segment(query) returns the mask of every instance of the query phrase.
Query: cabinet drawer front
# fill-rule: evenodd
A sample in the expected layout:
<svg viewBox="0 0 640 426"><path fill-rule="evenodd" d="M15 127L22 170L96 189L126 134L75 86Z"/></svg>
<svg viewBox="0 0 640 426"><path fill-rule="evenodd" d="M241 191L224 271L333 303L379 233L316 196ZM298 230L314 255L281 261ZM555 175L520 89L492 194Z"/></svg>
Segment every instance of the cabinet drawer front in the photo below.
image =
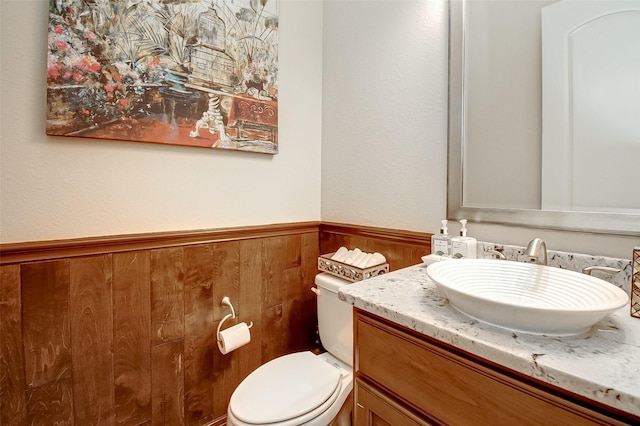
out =
<svg viewBox="0 0 640 426"><path fill-rule="evenodd" d="M429 426L431 424L417 417L404 407L375 388L368 385L361 380L356 379L354 388L356 397L356 402L354 414L354 426Z"/></svg>
<svg viewBox="0 0 640 426"><path fill-rule="evenodd" d="M498 424L547 425L615 424L611 420L586 408L565 400L455 354L377 320L359 313L355 322L356 348L355 368L358 375L372 380L423 414L448 424L463 425L494 425Z"/></svg>

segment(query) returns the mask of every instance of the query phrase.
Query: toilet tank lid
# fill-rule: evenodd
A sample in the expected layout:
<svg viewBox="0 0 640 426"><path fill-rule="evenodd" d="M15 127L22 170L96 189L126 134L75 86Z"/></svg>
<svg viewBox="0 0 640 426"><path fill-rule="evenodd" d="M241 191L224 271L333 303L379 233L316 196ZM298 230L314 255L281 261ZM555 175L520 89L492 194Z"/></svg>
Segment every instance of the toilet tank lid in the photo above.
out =
<svg viewBox="0 0 640 426"><path fill-rule="evenodd" d="M315 280L315 284L320 287L324 288L337 294L339 288L346 285L352 284L352 282L342 279L325 272L316 275Z"/></svg>

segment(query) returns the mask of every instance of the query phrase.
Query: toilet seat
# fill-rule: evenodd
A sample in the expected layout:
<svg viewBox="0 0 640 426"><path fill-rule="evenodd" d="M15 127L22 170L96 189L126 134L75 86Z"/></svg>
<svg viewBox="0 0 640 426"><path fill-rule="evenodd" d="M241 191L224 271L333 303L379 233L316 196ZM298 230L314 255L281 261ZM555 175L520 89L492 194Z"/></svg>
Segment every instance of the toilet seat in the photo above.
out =
<svg viewBox="0 0 640 426"><path fill-rule="evenodd" d="M263 365L249 375L237 388L233 394L229 406L229 414L236 423L248 425L275 426L299 425L316 418L331 407L343 391L343 369L327 362L326 358L317 356L311 352L299 352L277 358Z"/></svg>

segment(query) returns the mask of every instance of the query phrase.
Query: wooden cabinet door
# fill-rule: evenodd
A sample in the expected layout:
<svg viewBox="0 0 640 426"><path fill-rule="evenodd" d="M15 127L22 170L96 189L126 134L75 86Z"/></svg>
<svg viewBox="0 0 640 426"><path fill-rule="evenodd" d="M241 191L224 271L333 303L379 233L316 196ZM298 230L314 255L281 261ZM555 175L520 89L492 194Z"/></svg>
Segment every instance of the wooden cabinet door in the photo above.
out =
<svg viewBox="0 0 640 426"><path fill-rule="evenodd" d="M573 400L558 394L557 388L551 393L536 383L524 382L516 374L497 370L453 351L434 341L357 310L355 318L354 338L356 343L354 368L357 376L362 382L373 383L387 395L391 395L395 400L403 401L420 415L450 425L487 426L516 424L533 426L624 425L629 424L627 419L618 420L581 401ZM370 407L375 407L374 413L383 418L386 413L381 406L370 403ZM373 422L361 424L386 424ZM405 424L391 422L394 426ZM630 424L637 424L634 418Z"/></svg>
<svg viewBox="0 0 640 426"><path fill-rule="evenodd" d="M355 395L356 401L355 405L354 422L354 426L423 426L432 424L421 419L412 413L407 409L381 392L361 380L356 378L355 385Z"/></svg>

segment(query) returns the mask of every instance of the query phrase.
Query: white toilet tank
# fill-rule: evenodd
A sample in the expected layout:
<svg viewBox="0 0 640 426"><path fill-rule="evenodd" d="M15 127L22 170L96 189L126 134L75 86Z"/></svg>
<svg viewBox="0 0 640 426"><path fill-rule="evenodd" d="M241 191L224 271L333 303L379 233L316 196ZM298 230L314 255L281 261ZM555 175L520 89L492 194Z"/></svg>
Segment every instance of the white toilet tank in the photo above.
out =
<svg viewBox="0 0 640 426"><path fill-rule="evenodd" d="M347 281L326 273L316 274L315 283L318 287L319 293L317 297L318 324L320 337L322 344L327 351L351 367L353 363L353 322L352 305L338 299L338 288L352 283Z"/></svg>

